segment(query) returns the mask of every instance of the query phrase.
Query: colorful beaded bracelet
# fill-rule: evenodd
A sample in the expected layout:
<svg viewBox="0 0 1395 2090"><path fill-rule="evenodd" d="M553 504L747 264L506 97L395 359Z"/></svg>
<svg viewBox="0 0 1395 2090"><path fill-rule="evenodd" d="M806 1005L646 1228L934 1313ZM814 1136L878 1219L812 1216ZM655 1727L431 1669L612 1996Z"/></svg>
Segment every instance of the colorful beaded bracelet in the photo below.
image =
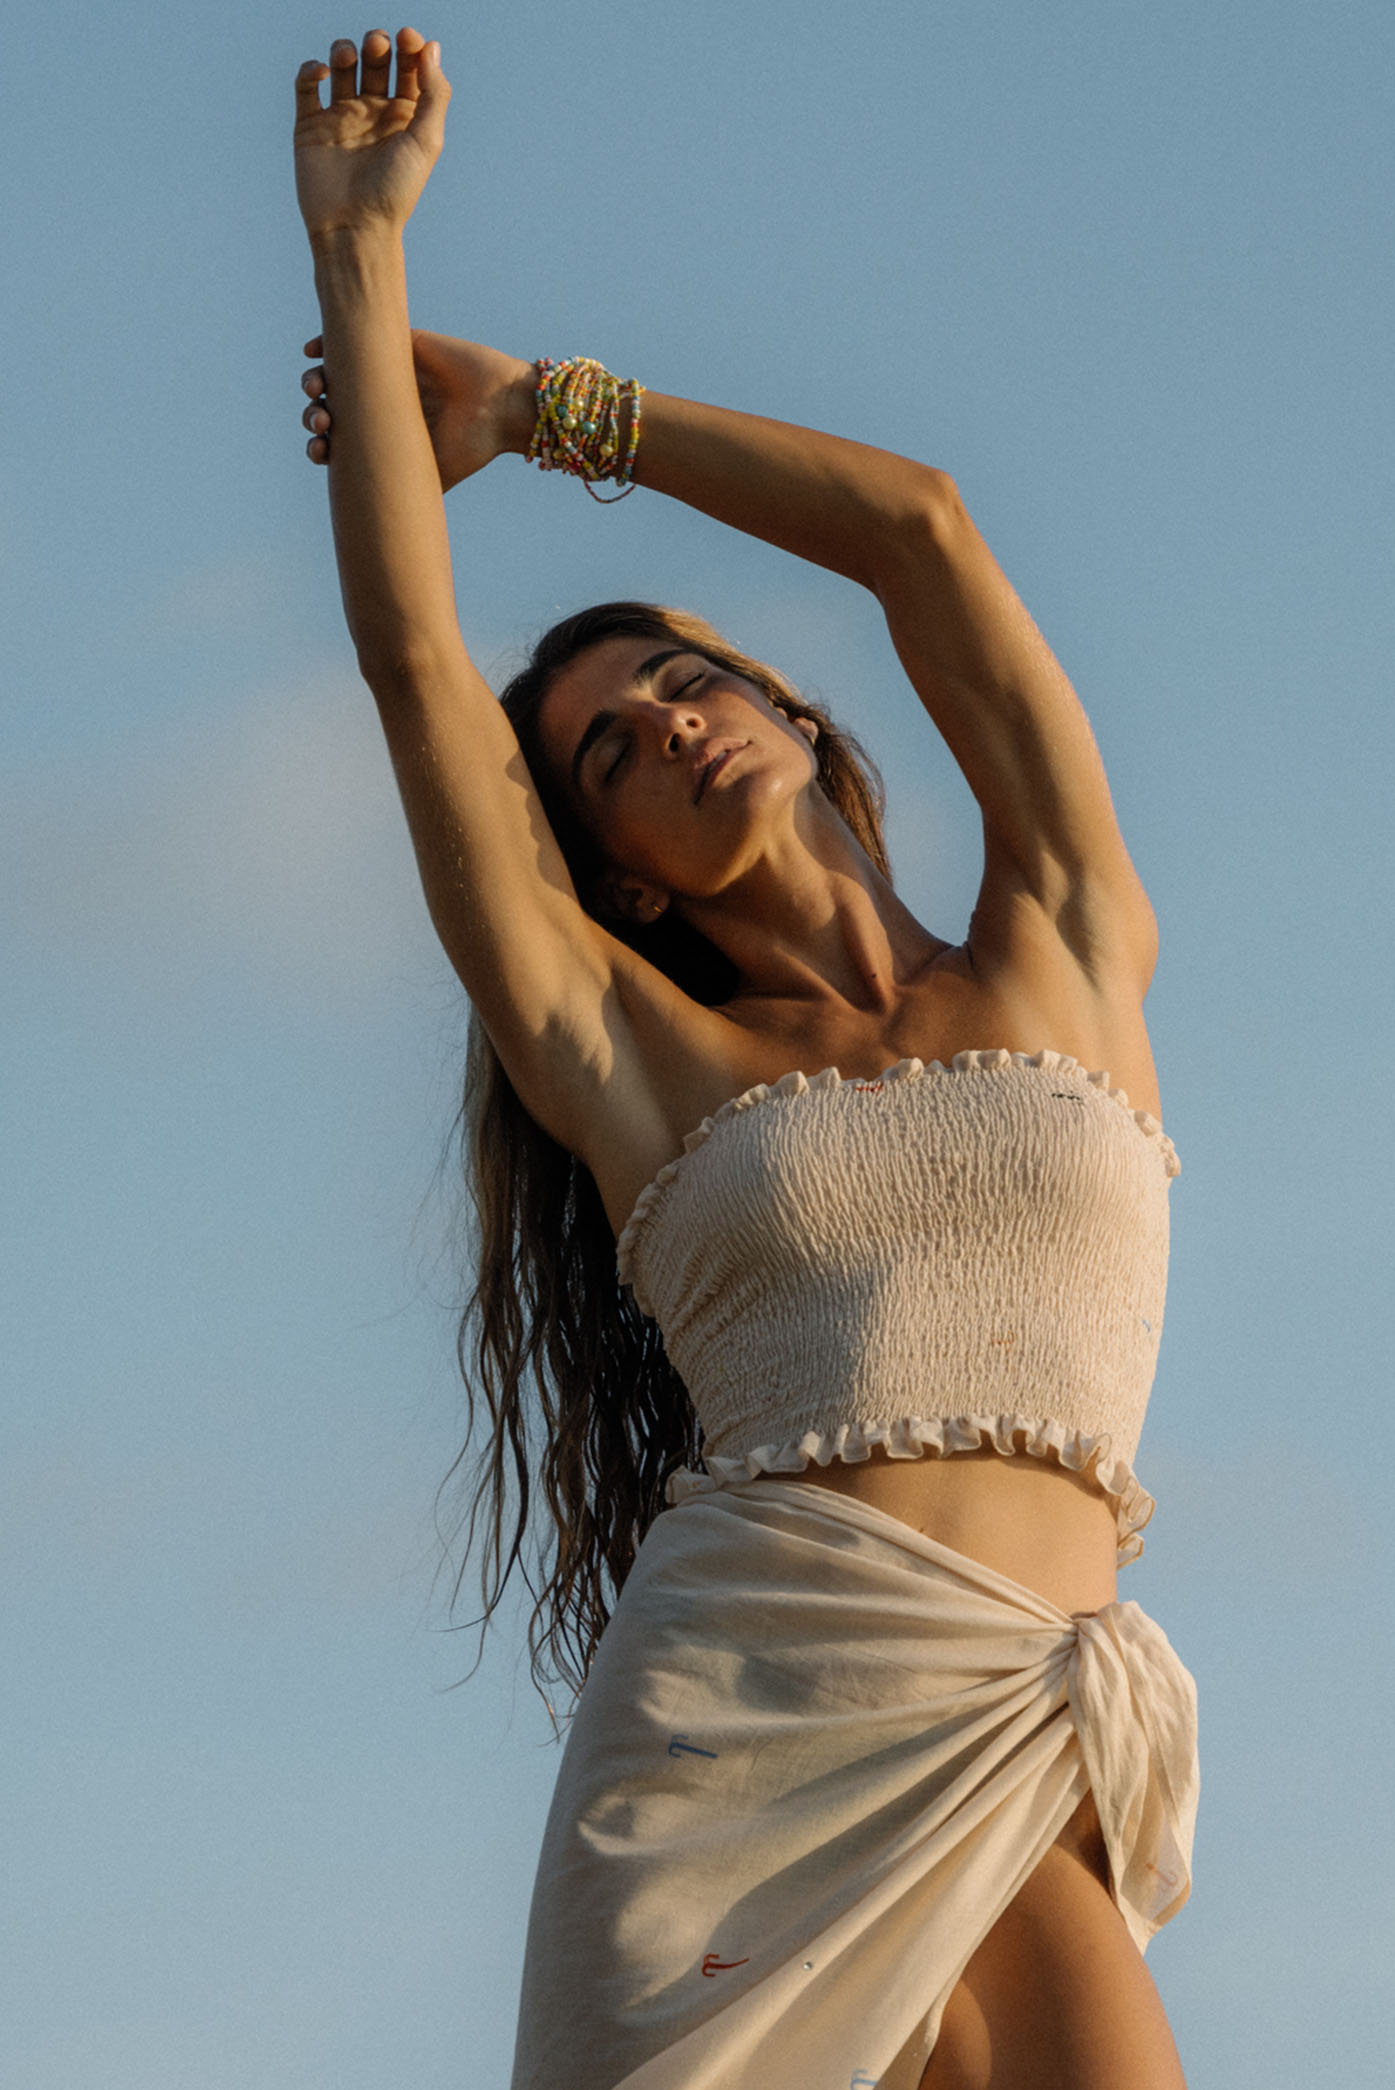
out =
<svg viewBox="0 0 1395 2090"><path fill-rule="evenodd" d="M581 478L592 498L609 505L633 490L633 472L640 432L642 386L634 379L620 381L600 362L579 356L557 362L545 357L538 362L537 418L527 457L545 471L559 469ZM613 479L621 491L609 498L595 493L593 482ZM629 425L622 457L620 436L622 404L629 400Z"/></svg>

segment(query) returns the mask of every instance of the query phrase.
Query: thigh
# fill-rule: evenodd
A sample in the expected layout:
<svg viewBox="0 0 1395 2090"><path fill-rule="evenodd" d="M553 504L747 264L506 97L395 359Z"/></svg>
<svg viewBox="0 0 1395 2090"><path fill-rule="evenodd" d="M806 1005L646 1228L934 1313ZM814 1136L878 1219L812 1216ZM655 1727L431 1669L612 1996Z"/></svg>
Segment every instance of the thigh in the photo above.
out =
<svg viewBox="0 0 1395 2090"><path fill-rule="evenodd" d="M1186 2090L1180 2063L1157 1989L1098 1871L1102 1850L1093 1846L1091 1806L1048 1853L971 1958L945 2009L940 2035L919 2090L1120 2090Z"/></svg>

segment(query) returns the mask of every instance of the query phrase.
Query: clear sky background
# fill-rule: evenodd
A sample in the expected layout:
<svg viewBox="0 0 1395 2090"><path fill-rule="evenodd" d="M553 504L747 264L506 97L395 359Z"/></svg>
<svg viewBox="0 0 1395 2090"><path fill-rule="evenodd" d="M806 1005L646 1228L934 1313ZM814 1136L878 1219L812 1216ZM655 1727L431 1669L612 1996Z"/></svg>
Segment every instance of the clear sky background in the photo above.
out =
<svg viewBox="0 0 1395 2090"><path fill-rule="evenodd" d="M368 26L300 3L240 16L198 0L104 8L54 0L8 98L0 486L4 1173L0 2073L8 2090L443 2090L505 2085L530 1878L556 1758L509 1619L472 1683L470 1636L449 1633L432 1502L461 1428L451 1343L461 1255L445 1148L462 1070L465 1008L426 921L374 716L341 628L321 477L303 460L298 379L316 308L290 177L291 82L297 62ZM1163 924L1152 1012L1167 1125L1180 1150L1169 1323L1138 1466L1160 1509L1122 1589L1159 1620L1200 1682L1204 1776L1193 1903L1149 1952L1194 2090L1373 2090L1388 2083L1395 1997L1388 1413L1391 1385L1391 536L1393 14L1387 2L895 0L873 8L720 0L684 10L599 0L582 12L454 0L429 18L455 87L446 153L408 235L415 318L527 355L590 352L660 388L828 427L944 465L1076 682L1101 739L1123 825ZM910 901L939 934L962 935L979 868L973 806L899 675L870 597L642 491L611 512L507 459L451 497L463 629L495 680L555 614L621 593L690 604L801 680L863 732L891 782L893 857Z"/></svg>

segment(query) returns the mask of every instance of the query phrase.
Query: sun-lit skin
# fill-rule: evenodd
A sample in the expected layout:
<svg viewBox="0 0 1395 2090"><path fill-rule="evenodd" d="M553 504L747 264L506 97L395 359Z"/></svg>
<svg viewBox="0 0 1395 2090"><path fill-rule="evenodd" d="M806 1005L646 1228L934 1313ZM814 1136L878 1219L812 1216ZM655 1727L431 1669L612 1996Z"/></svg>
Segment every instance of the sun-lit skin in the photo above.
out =
<svg viewBox="0 0 1395 2090"><path fill-rule="evenodd" d="M701 656L647 637L606 639L566 664L544 697L538 728L550 766L610 862L603 899L615 912L643 925L671 905L735 961L747 995L841 993L861 1007L878 1002L943 946L918 924L862 850L816 782L813 721L788 719L755 684Z"/></svg>
<svg viewBox="0 0 1395 2090"><path fill-rule="evenodd" d="M745 875L800 824L799 800L813 782L816 769L810 737L782 716L755 685L697 654L646 636L606 640L567 663L545 695L540 717L541 737L554 773L566 782L575 808L615 867L617 892L644 890L646 901L716 896ZM801 812L804 823L817 816L810 806Z"/></svg>
<svg viewBox="0 0 1395 2090"><path fill-rule="evenodd" d="M750 1085L831 1067L874 1075L905 1056L948 1059L962 1047L1053 1048L1111 1072L1138 1106L1160 1110L1141 1004L1157 950L1153 917L1118 830L1101 763L1077 696L969 518L952 480L936 467L809 430L647 390L637 483L873 592L910 685L965 775L984 816L985 871L967 942L949 947L916 922L817 787L810 735L751 684L688 653L635 680L662 640L609 639L568 664L542 702L545 761L608 856L609 911L643 923L672 906L733 961L740 986L720 1012L698 1005L580 909L503 709L465 650L440 492L528 445L533 366L481 344L411 334L401 233L441 148L450 93L437 48L409 29L340 42L297 75L296 166L322 319L303 381L310 457L326 464L348 629L383 720L433 919L526 1109L589 1168L617 1229L692 1126ZM919 2090L1183 2089L1180 2068L1151 1978L1111 1899L1105 1855L1089 1796L965 1969ZM1114 1511L1101 1492L1064 1468L994 1451L921 1462L875 1460L806 1474L1032 1587L1068 1613L1100 1610L1116 1596Z"/></svg>

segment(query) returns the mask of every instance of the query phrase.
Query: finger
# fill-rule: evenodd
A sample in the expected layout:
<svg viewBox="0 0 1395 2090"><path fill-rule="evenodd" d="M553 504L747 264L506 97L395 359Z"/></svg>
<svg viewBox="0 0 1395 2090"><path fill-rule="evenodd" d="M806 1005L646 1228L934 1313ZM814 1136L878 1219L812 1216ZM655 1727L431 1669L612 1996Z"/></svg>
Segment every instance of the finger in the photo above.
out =
<svg viewBox="0 0 1395 2090"><path fill-rule="evenodd" d="M413 119L413 129L422 135L422 142L439 152L443 140L446 111L451 97L451 88L441 68L439 43L434 41L424 47L418 58L416 70L419 87L418 107Z"/></svg>
<svg viewBox="0 0 1395 2090"><path fill-rule="evenodd" d="M295 87L298 119L318 112L321 107L319 88L329 69L321 60L311 60L302 64L297 73Z"/></svg>
<svg viewBox="0 0 1395 2090"><path fill-rule="evenodd" d="M303 353L310 356L319 357L323 356L323 337L314 337L303 345Z"/></svg>
<svg viewBox="0 0 1395 2090"><path fill-rule="evenodd" d="M323 405L311 404L306 407L301 417L303 427L313 435L327 435L332 425L332 419L327 409Z"/></svg>
<svg viewBox="0 0 1395 2090"><path fill-rule="evenodd" d="M331 104L354 98L357 91L357 50L351 39L339 39L332 45L330 55Z"/></svg>
<svg viewBox="0 0 1395 2090"><path fill-rule="evenodd" d="M302 390L313 400L321 398L327 390L322 366L305 371L301 381Z"/></svg>
<svg viewBox="0 0 1395 2090"><path fill-rule="evenodd" d="M329 448L327 440L322 436L314 436L306 443L306 453L311 462L320 465L328 464Z"/></svg>
<svg viewBox="0 0 1395 2090"><path fill-rule="evenodd" d="M397 54L397 71L396 98L416 100L419 94L418 61L425 46L425 40L415 29L405 27L399 31L396 42Z"/></svg>
<svg viewBox="0 0 1395 2090"><path fill-rule="evenodd" d="M390 75L393 46L391 37L382 29L373 29L364 36L362 47L362 94L388 98L390 91Z"/></svg>

